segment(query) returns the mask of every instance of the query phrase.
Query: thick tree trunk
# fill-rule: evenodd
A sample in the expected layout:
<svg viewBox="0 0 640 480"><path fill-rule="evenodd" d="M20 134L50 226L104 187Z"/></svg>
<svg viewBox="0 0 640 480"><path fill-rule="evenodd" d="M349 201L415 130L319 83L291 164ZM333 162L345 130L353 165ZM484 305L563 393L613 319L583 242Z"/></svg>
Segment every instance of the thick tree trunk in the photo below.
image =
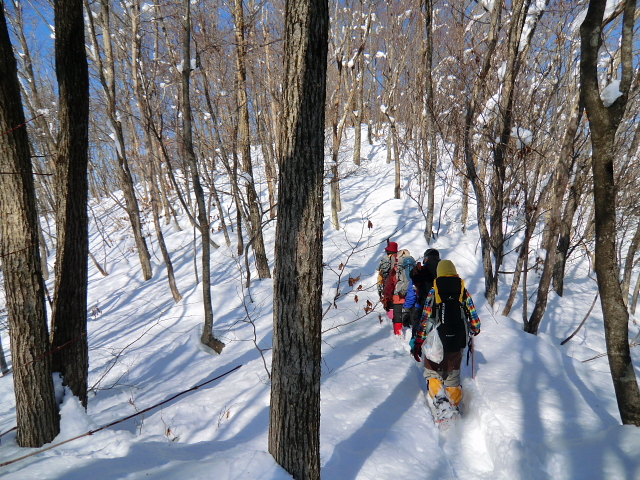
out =
<svg viewBox="0 0 640 480"><path fill-rule="evenodd" d="M51 441L58 434L60 421L55 400L50 356L46 355L49 351L44 289L39 252L36 201L28 138L20 95L16 64L4 14L4 2L0 0L0 113L0 171L16 173L9 175L0 175L0 256L2 262L14 374L14 388L16 399L17 431L17 443L24 447L39 447Z"/></svg>
<svg viewBox="0 0 640 480"><path fill-rule="evenodd" d="M588 114L593 149L592 164L594 183L595 229L595 266L605 326L605 334L609 363L622 423L640 426L640 394L630 353L628 330L629 315L624 300L619 280L619 267L616 254L616 197L613 162L615 136L626 107L633 71L632 51L636 0L625 0L622 27L621 54L622 76L619 88L622 95L607 108L602 103L598 81L598 65L599 51L603 41L602 30L606 0L591 0L585 19L580 28L581 40L581 94Z"/></svg>
<svg viewBox="0 0 640 480"><path fill-rule="evenodd" d="M51 325L53 369L63 374L64 382L79 399L86 409L87 403L88 351L87 328L88 239L88 218L87 209L88 187L88 134L89 112L89 87L88 66L85 52L84 25L82 0L55 2L56 40L55 44L56 72L59 88L59 124L58 153L56 159L56 223L57 241L54 296Z"/></svg>
<svg viewBox="0 0 640 480"><path fill-rule="evenodd" d="M269 444L269 453L297 480L320 480L320 386L321 358L323 199L324 133L329 16L327 0L290 0L286 3L285 24L285 67L283 91L283 120L280 144L279 204L288 206L279 210L276 234L274 297L274 329Z"/></svg>

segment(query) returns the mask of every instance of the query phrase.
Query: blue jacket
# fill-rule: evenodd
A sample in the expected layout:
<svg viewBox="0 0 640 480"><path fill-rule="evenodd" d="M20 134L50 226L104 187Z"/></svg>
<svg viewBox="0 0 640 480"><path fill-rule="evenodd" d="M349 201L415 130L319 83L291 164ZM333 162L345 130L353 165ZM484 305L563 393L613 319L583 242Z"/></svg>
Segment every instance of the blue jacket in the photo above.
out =
<svg viewBox="0 0 640 480"><path fill-rule="evenodd" d="M413 284L413 280L411 278L408 288L407 293L403 307L409 309L415 306L417 308L421 308L421 305L417 302L419 302L418 295L415 288Z"/></svg>

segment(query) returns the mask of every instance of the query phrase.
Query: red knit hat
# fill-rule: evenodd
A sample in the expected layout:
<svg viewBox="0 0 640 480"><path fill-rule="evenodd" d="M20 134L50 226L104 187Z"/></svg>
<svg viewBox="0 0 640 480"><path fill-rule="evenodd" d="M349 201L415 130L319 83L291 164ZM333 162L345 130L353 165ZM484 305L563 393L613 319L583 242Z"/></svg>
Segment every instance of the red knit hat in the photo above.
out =
<svg viewBox="0 0 640 480"><path fill-rule="evenodd" d="M388 243L385 249L388 253L397 253L398 251L398 244L395 242L388 242Z"/></svg>

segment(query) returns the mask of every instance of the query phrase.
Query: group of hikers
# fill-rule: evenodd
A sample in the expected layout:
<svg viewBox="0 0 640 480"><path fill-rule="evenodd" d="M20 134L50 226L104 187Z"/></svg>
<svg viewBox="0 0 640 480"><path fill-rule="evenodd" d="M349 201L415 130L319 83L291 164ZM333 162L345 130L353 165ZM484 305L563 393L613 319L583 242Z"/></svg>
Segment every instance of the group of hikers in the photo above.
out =
<svg viewBox="0 0 640 480"><path fill-rule="evenodd" d="M378 268L378 292L384 308L392 322L395 335L402 336L405 328L411 330L410 349L414 359L423 364L428 393L436 413L436 422L450 418L459 413L462 396L460 377L463 352L471 337L480 334L480 320L472 299L452 260L441 259L438 249L428 248L424 253L422 262L416 262L407 249L399 250L396 242L388 241Z"/></svg>

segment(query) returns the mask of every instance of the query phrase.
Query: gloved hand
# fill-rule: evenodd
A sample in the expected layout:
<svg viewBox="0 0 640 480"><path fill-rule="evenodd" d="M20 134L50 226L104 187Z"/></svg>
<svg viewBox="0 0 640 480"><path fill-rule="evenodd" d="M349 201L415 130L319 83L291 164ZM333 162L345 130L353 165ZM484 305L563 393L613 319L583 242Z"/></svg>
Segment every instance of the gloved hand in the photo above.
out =
<svg viewBox="0 0 640 480"><path fill-rule="evenodd" d="M417 349L414 347L411 352L414 358L417 362L421 362L420 349Z"/></svg>
<svg viewBox="0 0 640 480"><path fill-rule="evenodd" d="M479 329L477 330L471 330L470 333L471 336L478 336L476 335L480 334L480 330Z"/></svg>

